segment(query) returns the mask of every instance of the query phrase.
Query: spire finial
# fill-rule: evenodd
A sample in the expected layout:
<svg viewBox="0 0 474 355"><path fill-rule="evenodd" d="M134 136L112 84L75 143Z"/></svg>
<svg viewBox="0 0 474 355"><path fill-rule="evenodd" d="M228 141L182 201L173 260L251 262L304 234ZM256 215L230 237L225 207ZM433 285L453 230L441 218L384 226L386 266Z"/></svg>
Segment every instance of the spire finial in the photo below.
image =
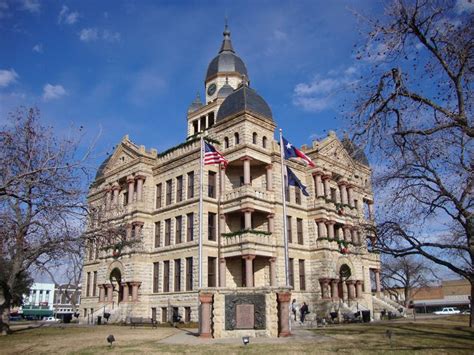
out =
<svg viewBox="0 0 474 355"><path fill-rule="evenodd" d="M231 34L229 29L227 15L225 18L225 25L223 34L224 38L221 48L219 53L226 51L234 52L231 41L230 37L230 33Z"/></svg>

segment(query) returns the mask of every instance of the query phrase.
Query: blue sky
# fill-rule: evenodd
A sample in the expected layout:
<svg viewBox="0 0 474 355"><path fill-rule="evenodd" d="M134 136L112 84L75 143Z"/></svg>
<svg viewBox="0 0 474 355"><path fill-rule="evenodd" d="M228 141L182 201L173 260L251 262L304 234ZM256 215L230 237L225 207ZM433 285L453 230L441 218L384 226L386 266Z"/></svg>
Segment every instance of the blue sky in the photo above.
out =
<svg viewBox="0 0 474 355"><path fill-rule="evenodd" d="M204 93L204 76L209 62L216 55L221 44L224 18L228 16L234 47L248 67L251 84L270 104L277 124L285 130L285 135L299 145L311 142L311 137L324 135L328 129L342 129L343 123L339 105L351 91L344 85L357 77L359 67L354 58L353 45L362 43L354 10L369 15L380 12L382 8L379 1L224 1L220 2L202 1L177 2L165 1L72 1L0 0L0 45L3 50L0 59L0 116L3 121L7 113L19 105L37 105L41 110L43 120L60 130L72 126L84 126L90 138L102 130L96 149L100 156L109 151L127 133L133 141L162 151L185 140L186 110L198 91Z"/></svg>

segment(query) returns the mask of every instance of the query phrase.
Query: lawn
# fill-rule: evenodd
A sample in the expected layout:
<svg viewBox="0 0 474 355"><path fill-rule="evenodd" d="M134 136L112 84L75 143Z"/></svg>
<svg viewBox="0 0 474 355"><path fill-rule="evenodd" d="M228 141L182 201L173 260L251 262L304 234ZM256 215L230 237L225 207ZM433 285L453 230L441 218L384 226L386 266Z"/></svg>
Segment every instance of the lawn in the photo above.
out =
<svg viewBox="0 0 474 355"><path fill-rule="evenodd" d="M467 318L460 316L433 320L401 321L333 326L302 333L294 337L282 339L251 339L251 344L245 347L237 340L227 340L211 343L205 342L197 345L195 339L184 340L175 344L160 343L184 335L183 330L165 327L156 329L145 328L133 329L117 326L81 327L47 327L18 331L8 337L0 337L0 354L36 354L71 353L76 354L121 353L203 353L247 354L316 353L384 354L397 353L415 354L420 353L426 354L441 353L474 354L474 331L467 327ZM105 340L108 334L113 334L117 340L111 349ZM386 335L388 329L392 334L392 345Z"/></svg>

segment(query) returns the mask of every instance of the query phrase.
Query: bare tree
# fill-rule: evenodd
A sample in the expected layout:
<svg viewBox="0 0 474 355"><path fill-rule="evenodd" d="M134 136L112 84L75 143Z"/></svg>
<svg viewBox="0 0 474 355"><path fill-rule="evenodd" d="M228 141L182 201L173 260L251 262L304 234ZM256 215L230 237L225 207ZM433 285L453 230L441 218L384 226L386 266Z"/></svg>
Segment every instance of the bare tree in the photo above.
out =
<svg viewBox="0 0 474 355"><path fill-rule="evenodd" d="M378 212L377 247L381 251L397 257L417 254L445 267L471 282L471 310L474 304L473 178L474 180L472 82L474 67L474 17L453 1L415 0L411 1L393 0L385 11L385 16L375 20L368 20L369 28L366 45L358 54L359 59L371 64L371 69L358 91L359 97L353 117L354 139L361 144L367 144L374 160L378 161L374 182L379 194L387 203ZM474 327L472 312L469 326Z"/></svg>
<svg viewBox="0 0 474 355"><path fill-rule="evenodd" d="M21 302L19 296L28 289L29 272L36 264L44 264L45 261L61 259L67 250L81 249L83 242L82 233L87 213L84 200L84 188L88 177L84 169L84 159L77 159L78 139L56 139L51 129L39 125L39 111L35 108L19 110L11 115L9 123L0 130L0 184L1 188L0 205L0 285L4 300L0 305L0 328L3 335L9 331L8 318L10 308L13 304Z"/></svg>
<svg viewBox="0 0 474 355"><path fill-rule="evenodd" d="M396 258L388 256L382 259L382 267L381 278L384 290L390 291L396 289L402 289L404 298L404 306L408 307L416 294L421 288L428 286L434 282L437 278L428 264L427 260L412 255ZM398 295L398 292L394 292Z"/></svg>

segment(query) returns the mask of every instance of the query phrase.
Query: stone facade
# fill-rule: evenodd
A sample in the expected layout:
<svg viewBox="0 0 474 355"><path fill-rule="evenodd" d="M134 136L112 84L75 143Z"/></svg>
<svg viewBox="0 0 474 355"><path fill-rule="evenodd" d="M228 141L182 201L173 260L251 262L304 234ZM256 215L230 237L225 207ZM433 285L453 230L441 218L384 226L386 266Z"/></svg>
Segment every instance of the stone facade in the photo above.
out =
<svg viewBox="0 0 474 355"><path fill-rule="evenodd" d="M280 149L274 137L276 124L265 109L259 110L263 99L248 87L248 79L236 69L218 69L217 73L206 79L206 104L196 100L187 113L187 142L162 153L137 145L125 136L113 153L101 166L87 196L92 212L90 231L91 236L106 223L124 227L127 231L127 238L136 242L110 249L94 248L93 243L85 256L83 285L90 285L81 300L81 316L83 321L110 313L110 321L123 321L129 316L154 317L159 321L169 321L173 312L177 312L187 321L198 321L199 262L198 253L199 227L199 187L203 185L202 271L202 287L240 290L244 288L279 287L286 285L285 273L281 166ZM300 148L315 162L316 168L309 168L298 160L285 161L307 188L310 196L306 197L294 186L287 189L287 213L289 248L289 273L292 296L298 303L307 302L310 310L324 316L331 310L373 309L373 291L380 291L379 279L380 257L370 251L370 239L360 226L373 222L373 196L371 186L371 170L354 146L331 131L326 138ZM206 166L200 182L200 134L212 140L229 162L225 170L215 165ZM228 117L219 117L219 108L239 90L244 90L247 100ZM225 85L232 87L232 94L223 95ZM230 41L230 33L226 32L223 41ZM233 54L223 45L223 54Z"/></svg>

